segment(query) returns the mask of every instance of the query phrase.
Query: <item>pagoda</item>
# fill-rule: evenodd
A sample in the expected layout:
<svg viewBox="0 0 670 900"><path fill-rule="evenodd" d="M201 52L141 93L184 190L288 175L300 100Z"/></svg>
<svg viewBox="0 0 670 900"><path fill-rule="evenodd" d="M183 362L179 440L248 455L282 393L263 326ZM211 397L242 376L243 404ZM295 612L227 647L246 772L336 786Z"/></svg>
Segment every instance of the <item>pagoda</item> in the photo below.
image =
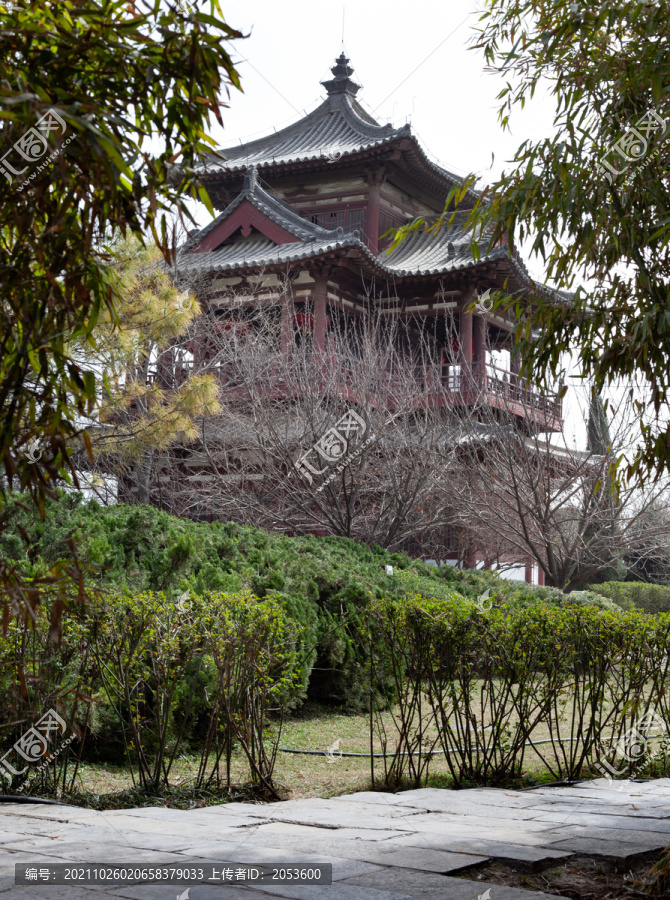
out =
<svg viewBox="0 0 670 900"><path fill-rule="evenodd" d="M476 402L511 415L521 433L556 432L563 428L559 394L540 393L521 381L519 354L510 354L508 368L492 365L491 350L511 350L515 319L477 300L496 288L528 300L538 289L515 249L503 243L493 247L481 241L477 260L472 257L472 234L464 227L465 215L478 196L471 190L460 204L466 212L434 233L419 227L391 248L391 231L420 217L430 223L443 213L449 191L463 180L429 159L408 124L398 128L380 124L362 107L349 59L342 53L331 68L332 78L322 82L326 95L321 105L295 123L260 139L216 151L204 158L197 171L219 215L203 229L191 234L175 260L175 282L195 290L202 305L211 313L261 304L274 308L281 331L282 351L302 332L308 332L314 354L327 354L329 330L339 318L366 316L374 305L377 311L422 324L444 349L442 375L448 399L455 407ZM197 347L191 364L199 365Z"/></svg>
<svg viewBox="0 0 670 900"><path fill-rule="evenodd" d="M514 412L524 427L553 432L562 430L561 403L557 394L541 394L518 382L519 356L511 356L509 372L487 363L486 350L510 349L514 320L508 315L473 307L478 297L490 290L503 289L520 297L537 289L516 251L503 244L484 250L475 262L472 252L472 236L458 221L434 234L419 228L388 253L389 231L422 216L429 220L443 212L449 190L462 179L430 160L407 124L399 128L378 124L356 99L360 87L352 78L353 70L343 53L331 68L333 78L322 82L327 97L315 110L291 126L260 139L221 150L203 160L199 175L220 215L190 237L178 256L178 276L185 284L196 273L207 304L222 307L234 287L237 307L246 290L250 303L257 302L259 273L265 289L261 298L281 306L282 332L286 340L297 323L311 330L316 352L325 350L330 310L350 316L363 315L372 301L390 313L424 320L447 349L458 348L458 366L450 365L445 352L454 403L467 402L475 380L478 401ZM375 300L361 290L362 281L375 284ZM290 295L280 286L288 271L292 286Z"/></svg>

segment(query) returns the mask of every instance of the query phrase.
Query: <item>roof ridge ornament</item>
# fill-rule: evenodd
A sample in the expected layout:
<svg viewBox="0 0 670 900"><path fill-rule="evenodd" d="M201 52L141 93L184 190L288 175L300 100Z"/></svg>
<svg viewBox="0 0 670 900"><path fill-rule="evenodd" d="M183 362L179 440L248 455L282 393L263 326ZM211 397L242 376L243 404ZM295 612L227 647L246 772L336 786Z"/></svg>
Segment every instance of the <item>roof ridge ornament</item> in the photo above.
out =
<svg viewBox="0 0 670 900"><path fill-rule="evenodd" d="M250 165L245 172L243 184L243 192L253 192L258 185L258 171L256 165Z"/></svg>
<svg viewBox="0 0 670 900"><path fill-rule="evenodd" d="M334 78L320 83L326 88L328 95L339 94L350 94L353 98L360 89L362 87L351 79L354 69L348 65L349 59L342 51L340 55L336 60L335 64L331 69Z"/></svg>

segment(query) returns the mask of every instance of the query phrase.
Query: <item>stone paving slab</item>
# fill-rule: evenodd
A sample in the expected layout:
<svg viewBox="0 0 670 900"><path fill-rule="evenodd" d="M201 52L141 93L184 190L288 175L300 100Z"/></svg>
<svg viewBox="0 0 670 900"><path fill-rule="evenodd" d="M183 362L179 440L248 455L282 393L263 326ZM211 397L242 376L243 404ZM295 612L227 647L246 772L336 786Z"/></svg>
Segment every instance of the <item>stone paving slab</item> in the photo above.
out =
<svg viewBox="0 0 670 900"><path fill-rule="evenodd" d="M644 857L655 849L662 849L662 847L651 847L647 844L637 844L630 842L625 843L611 838L599 839L585 836L580 838L572 838L553 846L570 851L576 854L592 857L600 857L622 862L628 862Z"/></svg>
<svg viewBox="0 0 670 900"><path fill-rule="evenodd" d="M379 831L387 830L391 827L396 830L405 831L412 830L415 826L409 823L416 818L420 817L420 813L413 815L402 815L392 818L387 816L359 814L351 813L345 809L341 812L336 809L315 809L303 811L296 810L283 812L280 808L266 818L270 821L279 821L296 824L310 825L325 829L338 830L343 827Z"/></svg>
<svg viewBox="0 0 670 900"><path fill-rule="evenodd" d="M462 828L475 829L487 829L492 826L505 828L515 833L527 835L544 832L550 830L552 826L545 822L540 822L533 820L509 820L501 821L494 817L475 815L462 816L439 812L419 813L403 820L407 828L422 830L423 824L430 823L443 826L449 829L458 829Z"/></svg>
<svg viewBox="0 0 670 900"><path fill-rule="evenodd" d="M499 823L494 820L484 820L474 823L466 819L461 823L446 821L437 816L431 817L426 816L411 829L405 829L404 834L420 833L424 835L432 834L443 837L448 837L454 841L464 839L478 839L484 837L488 839L527 846L546 846L561 839L561 828L556 826L544 827L533 832L515 827L515 823L503 822Z"/></svg>
<svg viewBox="0 0 670 900"><path fill-rule="evenodd" d="M668 816L669 811L662 797L658 795L644 796L628 795L623 788L615 791L608 791L604 796L599 798L587 795L572 799L565 797L552 799L543 797L538 805L532 808L534 812L541 811L548 808L561 809L567 806L573 809L578 806L585 811L591 811L596 812L607 806L612 808L629 810L634 808L652 816L663 818Z"/></svg>
<svg viewBox="0 0 670 900"><path fill-rule="evenodd" d="M228 814L224 812L209 813L204 810L178 810L152 807L149 811L152 815L138 815L146 811L141 809L135 810L111 811L103 814L105 819L111 822L127 823L136 820L143 820L150 824L153 821L158 821L162 825L167 822L183 827L186 821L191 828L211 828L218 822L225 821L227 828L240 828L255 824L277 813L272 811L259 815L254 814L243 816L238 813ZM171 815L163 817L162 812L170 813ZM283 816L290 813L282 811Z"/></svg>
<svg viewBox="0 0 670 900"><path fill-rule="evenodd" d="M474 838L467 840L440 839L437 835L416 835L398 838L392 843L409 847L429 847L433 849L446 849L464 853L479 854L497 860L513 864L526 871L541 871L548 866L570 858L573 854L567 851L508 844L498 841Z"/></svg>
<svg viewBox="0 0 670 900"><path fill-rule="evenodd" d="M266 842L277 840L300 840L309 844L315 841L331 843L344 841L351 842L374 842L378 843L398 839L399 832L391 830L378 831L366 829L358 829L344 828L340 829L334 834L331 829L316 829L307 825L274 821L260 824L254 829L254 833L258 835L261 842L269 835Z"/></svg>
<svg viewBox="0 0 670 900"><path fill-rule="evenodd" d="M268 836L267 842L261 844L257 842L241 847L207 844L202 847L187 851L183 855L199 858L226 858L249 863L262 861L270 863L293 862L303 865L316 862L333 862L333 879L350 877L339 873L352 860L373 866L411 868L423 871L441 873L457 872L488 861L483 853L461 853L429 846L407 846L397 842L343 841L330 841L314 839L309 842L309 852L305 853L305 842L301 839L274 841Z"/></svg>
<svg viewBox="0 0 670 900"><path fill-rule="evenodd" d="M293 859L296 854L301 854L308 847L311 858L322 862L329 861L332 856L376 862L384 856L384 865L405 865L397 855L397 863L394 863L392 854L405 854L408 848L415 850L418 858L419 850L434 851L438 854L439 867L426 866L426 871L447 871L450 867L454 872L487 861L487 855L480 850L460 851L451 846L451 841L432 840L434 836L428 835L424 840L421 835L416 835L414 843L398 838L385 841L328 839L313 835L308 842L298 835L280 835L268 833L258 838L262 847L272 847L282 852L284 859ZM414 868L423 868L417 863Z"/></svg>
<svg viewBox="0 0 670 900"><path fill-rule="evenodd" d="M385 867L413 869L425 872L443 874L453 873L489 861L487 857L480 855L466 854L412 846L413 847L396 847L378 852L370 861Z"/></svg>
<svg viewBox="0 0 670 900"><path fill-rule="evenodd" d="M238 828L230 821L222 820L207 827L192 827L187 819L182 825L176 822L168 822L163 825L157 820L129 819L125 822L113 821L109 823L109 833L116 833L126 835L130 841L130 835L137 833L142 834L167 834L179 837L187 835L192 843L201 838L206 839L228 839L240 834L250 833L264 820L256 820L256 824Z"/></svg>
<svg viewBox="0 0 670 900"><path fill-rule="evenodd" d="M570 814L562 813L542 813L535 821L561 826L569 819L570 825L582 825L591 828L602 828L622 829L622 816L593 813L582 811ZM668 843L670 843L670 819L635 817L635 833L651 831L668 835Z"/></svg>
<svg viewBox="0 0 670 900"><path fill-rule="evenodd" d="M560 843L564 843L575 838L584 838L619 841L623 844L630 843L650 849L665 849L670 843L670 835L666 833L660 833L652 831L639 831L631 832L630 830L602 828L592 828L581 825L567 826L564 832L564 839Z"/></svg>
<svg viewBox="0 0 670 900"><path fill-rule="evenodd" d="M163 851L168 855L179 852L193 845L193 836L186 834L179 836L168 834L147 834L139 832L122 832L122 836L125 840L125 845L128 850L135 849L139 851ZM75 839L80 833L82 838L90 838L89 832L77 830L70 832L69 837Z"/></svg>
<svg viewBox="0 0 670 900"><path fill-rule="evenodd" d="M490 819L524 821L530 821L538 816L535 807L523 807L519 808L480 803L472 803L466 798L455 797L454 801L450 798L440 797L425 802L421 810L415 805L418 801L399 804L400 808L413 811L419 814L434 813L438 812L448 814L454 817L471 816Z"/></svg>
<svg viewBox="0 0 670 900"><path fill-rule="evenodd" d="M451 792L455 799L467 799L469 803L478 804L522 808L535 805L534 792L528 792L508 791L503 789L485 788L475 788L455 791ZM401 792L398 796L391 794L386 796L397 797L399 805L415 802L425 803L443 797L444 789L436 789L424 788ZM345 798L351 800L354 798Z"/></svg>
<svg viewBox="0 0 670 900"><path fill-rule="evenodd" d="M526 868L544 868L576 854L617 860L621 865L670 844L670 778L641 784L620 782L617 787L602 779L582 785L539 789L523 792L485 788L457 791L422 789L399 794L362 792L341 798L309 798L270 804L232 804L182 811L155 807L104 812L37 804L0 804L0 896L45 900L79 900L101 896L143 900L172 900L184 892L185 886L165 885L48 887L48 898L40 886L13 886L14 863L64 860L118 863L212 861L296 863L332 862L337 886L291 885L257 887L193 885L192 900L206 900L210 897L284 898L288 900L410 900L429 897L444 900L476 900L488 887L476 877L476 868L492 857ZM493 900L541 900L545 895L491 884ZM453 878L448 872L466 871L468 878Z"/></svg>
<svg viewBox="0 0 670 900"><path fill-rule="evenodd" d="M373 885L403 892L415 900L419 898L432 900L475 900L489 888L491 892L491 900L550 900L556 900L556 896L538 892L532 892L516 888L497 885L481 881L467 881L446 876L439 876L407 871L403 873L392 873L386 872L373 876L361 876L350 879L348 883L364 887Z"/></svg>
<svg viewBox="0 0 670 900"><path fill-rule="evenodd" d="M391 798L403 795L385 795L382 802L372 803L365 801L352 802L346 797L320 800L309 805L296 806L288 811L292 814L302 815L306 813L325 814L332 812L342 815L345 811L347 815L357 816L398 818L428 812L428 804L420 802L411 808L406 804L400 804ZM282 814L286 812L282 803Z"/></svg>
<svg viewBox="0 0 670 900"><path fill-rule="evenodd" d="M573 805L566 802L559 804L546 804L540 807L536 807L537 814L534 821L541 820L541 816L546 813L559 813L568 818L574 815L585 813L596 815L624 816L629 823L636 818L659 819L670 819L670 797L666 805L661 804L657 807L652 808L633 802L626 803L616 802L585 805L581 802L577 802Z"/></svg>

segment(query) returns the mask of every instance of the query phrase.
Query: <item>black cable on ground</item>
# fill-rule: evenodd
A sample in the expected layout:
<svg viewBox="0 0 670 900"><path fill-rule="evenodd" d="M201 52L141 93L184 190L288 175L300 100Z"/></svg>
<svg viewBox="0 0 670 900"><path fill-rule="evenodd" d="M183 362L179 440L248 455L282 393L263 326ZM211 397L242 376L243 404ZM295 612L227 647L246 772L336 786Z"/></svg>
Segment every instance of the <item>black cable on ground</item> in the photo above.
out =
<svg viewBox="0 0 670 900"><path fill-rule="evenodd" d="M562 781L540 784L529 787L518 789L519 792L535 790L546 787L571 786L578 784L592 783L593 779L579 779L581 780ZM648 778L632 778L627 780L632 783L645 783L655 780Z"/></svg>
<svg viewBox="0 0 670 900"><path fill-rule="evenodd" d="M76 806L76 805L48 799L27 796L19 795L0 795L0 803L31 803L66 806L72 808L82 808Z"/></svg>
<svg viewBox="0 0 670 900"><path fill-rule="evenodd" d="M530 791L546 787L571 786L578 784L586 783L589 779L585 780L568 780L539 784L532 786L518 789L519 792Z"/></svg>

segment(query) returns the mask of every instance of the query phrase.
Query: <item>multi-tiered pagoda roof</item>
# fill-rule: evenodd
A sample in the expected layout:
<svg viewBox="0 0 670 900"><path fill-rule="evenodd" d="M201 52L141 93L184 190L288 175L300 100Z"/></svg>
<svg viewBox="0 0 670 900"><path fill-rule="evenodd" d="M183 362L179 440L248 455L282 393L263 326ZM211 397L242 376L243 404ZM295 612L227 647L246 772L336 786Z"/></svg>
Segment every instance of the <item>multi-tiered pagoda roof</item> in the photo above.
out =
<svg viewBox="0 0 670 900"><path fill-rule="evenodd" d="M517 372L493 373L487 351L509 348L516 323L510 314L472 306L480 294L500 288L524 298L539 290L516 251L503 243L492 247L487 235L479 236L478 253L473 254L473 234L466 228L467 210L476 200L475 192L466 193L459 216L450 224L433 231L421 226L392 248L390 236L398 227L420 218L431 224L442 215L449 192L461 179L429 158L408 126L379 125L356 98L360 88L343 53L332 68L332 78L322 82L327 96L317 108L292 125L260 139L219 150L203 159L198 173L220 215L188 239L176 261L177 279L196 287L199 297L218 310L254 304L260 279L266 287L262 302L281 308L284 337L292 328L311 328L316 351L324 350L337 315L360 316L373 305L402 317L421 319L447 357L458 346L459 368L480 380L481 395L506 408L515 403L520 420L529 417L524 405L530 394L519 386ZM533 422L541 415L544 431L558 430L561 425L560 400L532 394ZM462 392L453 402L464 402Z"/></svg>

